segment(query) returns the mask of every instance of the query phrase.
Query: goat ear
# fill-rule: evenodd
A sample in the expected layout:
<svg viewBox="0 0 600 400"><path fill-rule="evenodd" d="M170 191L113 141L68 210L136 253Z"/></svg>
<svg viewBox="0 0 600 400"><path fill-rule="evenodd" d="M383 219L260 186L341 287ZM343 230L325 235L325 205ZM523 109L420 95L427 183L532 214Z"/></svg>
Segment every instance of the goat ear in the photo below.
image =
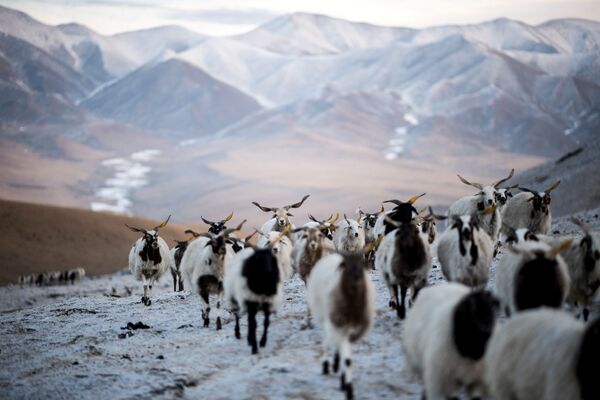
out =
<svg viewBox="0 0 600 400"><path fill-rule="evenodd" d="M154 228L154 230L159 230L157 229L163 228L167 225L171 217L171 215L169 215L167 219L159 225Z"/></svg>
<svg viewBox="0 0 600 400"><path fill-rule="evenodd" d="M222 222L227 222L231 220L233 216L233 212L229 212L231 213L229 214L224 218Z"/></svg>
<svg viewBox="0 0 600 400"><path fill-rule="evenodd" d="M129 228L131 230L135 232L139 232L146 233L146 230L130 226L126 224L124 225Z"/></svg>
<svg viewBox="0 0 600 400"><path fill-rule="evenodd" d="M495 188L496 188L501 184L512 178L512 175L513 177L515 171L513 167L510 172L508 176L505 178L499 180L495 182L492 186Z"/></svg>
<svg viewBox="0 0 600 400"><path fill-rule="evenodd" d="M464 178L458 174L457 175L461 182L467 185L469 185L477 188L481 190L483 187L481 184L473 182L474 183L472 183L468 181Z"/></svg>
<svg viewBox="0 0 600 400"><path fill-rule="evenodd" d="M556 189L560 185L561 181L559 180L553 184L550 188L545 191L546 194L547 192L547 194Z"/></svg>
<svg viewBox="0 0 600 400"><path fill-rule="evenodd" d="M258 207L261 211L266 212L273 212L277 210L275 208L271 208L262 206L258 203L256 202L252 202L252 204Z"/></svg>
<svg viewBox="0 0 600 400"><path fill-rule="evenodd" d="M299 202L283 207L286 211L290 209L291 208L297 208L301 207L304 202L310 195L305 195Z"/></svg>
<svg viewBox="0 0 600 400"><path fill-rule="evenodd" d="M558 245L551 248L549 252L552 256L556 256L557 255L571 246L573 240L571 239L567 239Z"/></svg>
<svg viewBox="0 0 600 400"><path fill-rule="evenodd" d="M408 203L412 205L413 204L420 198L426 195L426 193L422 193L422 194L411 197L407 202Z"/></svg>

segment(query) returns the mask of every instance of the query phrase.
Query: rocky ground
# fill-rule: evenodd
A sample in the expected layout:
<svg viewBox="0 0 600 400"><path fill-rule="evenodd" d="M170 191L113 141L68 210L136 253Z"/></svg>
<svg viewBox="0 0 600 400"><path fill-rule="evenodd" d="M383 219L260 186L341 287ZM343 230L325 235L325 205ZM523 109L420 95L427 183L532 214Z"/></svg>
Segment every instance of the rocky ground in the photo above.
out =
<svg viewBox="0 0 600 400"><path fill-rule="evenodd" d="M126 271L98 278L86 278L73 286L29 287L8 286L0 288L0 398L56 399L73 398L152 398L273 399L282 398L329 399L342 398L337 376L322 376L318 357L320 336L318 329L303 329L306 308L304 284L296 276L286 283L283 306L272 320L268 345L253 357L245 340L237 341L233 335L233 324L229 316L222 331L214 331L214 319L209 329L202 328L199 298L186 292L174 293L170 276L164 276L156 287L152 305L147 308L140 303L141 287ZM380 274L376 271L371 275L376 287L377 314L373 331L353 347L356 398L377 399L388 398L419 399L421 394L421 384L405 370L405 359L401 348L402 324L387 306L388 294ZM552 226L555 232L568 233L578 231L566 218L561 218ZM600 228L599 208L579 215L593 227ZM443 281L438 267L433 269L430 278L431 285ZM148 329L127 329L128 322L146 324ZM597 302L592 315L600 315L600 308ZM241 333L247 332L244 320Z"/></svg>

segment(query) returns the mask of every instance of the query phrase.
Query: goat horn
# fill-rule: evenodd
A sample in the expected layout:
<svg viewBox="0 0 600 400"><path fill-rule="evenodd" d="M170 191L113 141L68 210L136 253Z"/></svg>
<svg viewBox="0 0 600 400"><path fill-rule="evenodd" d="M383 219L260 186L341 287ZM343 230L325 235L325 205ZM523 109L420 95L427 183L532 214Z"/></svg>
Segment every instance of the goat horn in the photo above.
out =
<svg viewBox="0 0 600 400"><path fill-rule="evenodd" d="M329 224L333 226L339 219L340 215L339 213L336 213L335 218L332 220L327 222L329 223Z"/></svg>
<svg viewBox="0 0 600 400"><path fill-rule="evenodd" d="M514 184L512 185L507 187L507 189L517 189L519 188L519 184Z"/></svg>
<svg viewBox="0 0 600 400"><path fill-rule="evenodd" d="M464 178L461 176L457 174L458 178L460 179L462 183L472 186L473 186L481 190L482 189L482 185L478 183L472 182L474 183L472 183L468 181Z"/></svg>
<svg viewBox="0 0 600 400"><path fill-rule="evenodd" d="M270 242L268 247L271 247L278 242L286 235L290 232L291 228L291 224L287 224L283 231L274 239Z"/></svg>
<svg viewBox="0 0 600 400"><path fill-rule="evenodd" d="M168 223L171 217L171 215L169 215L167 219L159 225L154 228L154 230L155 230L165 227Z"/></svg>
<svg viewBox="0 0 600 400"><path fill-rule="evenodd" d="M200 234L190 229L186 230L185 229L184 233L189 234L190 234L195 238L199 237L200 235Z"/></svg>
<svg viewBox="0 0 600 400"><path fill-rule="evenodd" d="M247 243L252 237L258 233L256 230L251 234L249 235L244 238L244 242Z"/></svg>
<svg viewBox="0 0 600 400"><path fill-rule="evenodd" d="M247 220L243 220L238 226L234 228L230 228L225 230L220 233L220 235L224 237L235 231L237 231L241 230L243 225L244 225Z"/></svg>
<svg viewBox="0 0 600 400"><path fill-rule="evenodd" d="M252 204L256 206L261 210L264 212L272 212L276 210L275 208L264 207L260 205L260 204L256 202L252 202Z"/></svg>
<svg viewBox="0 0 600 400"><path fill-rule="evenodd" d="M545 191L547 193L549 193L554 190L560 185L561 181L559 179L557 182L553 184L550 188Z"/></svg>
<svg viewBox="0 0 600 400"><path fill-rule="evenodd" d="M359 206L356 211L359 215L360 216L364 215L365 214L363 210L362 210L360 206Z"/></svg>
<svg viewBox="0 0 600 400"><path fill-rule="evenodd" d="M387 200L382 202L385 203L392 203L399 206L400 205L405 204L399 200L395 199L391 199L393 200Z"/></svg>
<svg viewBox="0 0 600 400"><path fill-rule="evenodd" d="M145 234L146 230L130 226L127 224L124 225L129 228L131 230L135 232L144 232Z"/></svg>
<svg viewBox="0 0 600 400"><path fill-rule="evenodd" d="M305 195L299 202L289 205L283 207L286 211L290 209L291 208L299 208L310 195Z"/></svg>
<svg viewBox="0 0 600 400"><path fill-rule="evenodd" d="M428 206L430 216L434 218L434 219L441 220L446 220L448 216L440 215L435 214L431 206L429 208Z"/></svg>
<svg viewBox="0 0 600 400"><path fill-rule="evenodd" d="M257 228L254 228L255 233L257 233L261 236L263 237L267 237L268 236Z"/></svg>
<svg viewBox="0 0 600 400"><path fill-rule="evenodd" d="M528 192L533 194L537 196L539 196L539 193L536 191L523 187L520 186L518 189L524 192Z"/></svg>
<svg viewBox="0 0 600 400"><path fill-rule="evenodd" d="M346 214L344 212L344 219L349 225L349 221Z"/></svg>
<svg viewBox="0 0 600 400"><path fill-rule="evenodd" d="M233 216L233 212L232 212L226 216L222 221L223 222L227 222L231 220Z"/></svg>
<svg viewBox="0 0 600 400"><path fill-rule="evenodd" d="M571 239L567 239L560 244L551 248L549 253L553 256L557 255L571 246L573 240Z"/></svg>
<svg viewBox="0 0 600 400"><path fill-rule="evenodd" d="M328 218L324 220L324 222L328 222L331 221L332 217L333 219L333 214L331 214L329 218L328 216Z"/></svg>
<svg viewBox="0 0 600 400"><path fill-rule="evenodd" d="M385 214L384 219L385 221L393 226L398 227L400 226L400 223L396 222L398 221L395 221L386 215Z"/></svg>
<svg viewBox="0 0 600 400"><path fill-rule="evenodd" d="M423 212L427 211L427 207L422 208L419 212L418 210L417 215L421 215Z"/></svg>
<svg viewBox="0 0 600 400"><path fill-rule="evenodd" d="M407 201L407 203L411 204L411 205L415 203L418 199L426 195L426 193L422 193L422 194L414 196Z"/></svg>
<svg viewBox="0 0 600 400"><path fill-rule="evenodd" d="M313 215L309 214L308 215L309 219L314 222L316 222L320 224L324 224L326 222L324 221L320 221L316 219Z"/></svg>
<svg viewBox="0 0 600 400"><path fill-rule="evenodd" d="M589 227L578 218L574 216L571 218L571 222L578 226L586 235L589 235L590 231Z"/></svg>
<svg viewBox="0 0 600 400"><path fill-rule="evenodd" d="M379 212L381 213L385 211L383 204L382 203L381 208Z"/></svg>
<svg viewBox="0 0 600 400"><path fill-rule="evenodd" d="M507 181L513 177L515 171L513 167L510 172L508 176L495 182L492 186L495 188L496 188L501 184Z"/></svg>
<svg viewBox="0 0 600 400"><path fill-rule="evenodd" d="M211 225L213 225L215 222L205 219L202 215L201 217L202 221L206 224Z"/></svg>

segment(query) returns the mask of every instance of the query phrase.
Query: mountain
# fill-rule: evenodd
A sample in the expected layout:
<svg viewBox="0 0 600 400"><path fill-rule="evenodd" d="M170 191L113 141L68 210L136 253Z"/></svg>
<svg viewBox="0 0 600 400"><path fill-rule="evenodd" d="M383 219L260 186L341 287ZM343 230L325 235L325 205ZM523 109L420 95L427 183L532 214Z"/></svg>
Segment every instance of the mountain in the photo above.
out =
<svg viewBox="0 0 600 400"><path fill-rule="evenodd" d="M249 32L235 37L236 40L277 53L296 55L313 55L334 54L356 49L382 46L399 39L409 37L415 32L413 29L385 27L364 23L358 23L316 14L302 13L294 13L279 17Z"/></svg>
<svg viewBox="0 0 600 400"><path fill-rule="evenodd" d="M141 68L102 90L81 105L99 115L133 125L143 129L174 135L186 134L196 136L202 136L216 131L260 109L260 105L252 98L232 87L214 78L192 65L179 60L172 59L161 63Z"/></svg>

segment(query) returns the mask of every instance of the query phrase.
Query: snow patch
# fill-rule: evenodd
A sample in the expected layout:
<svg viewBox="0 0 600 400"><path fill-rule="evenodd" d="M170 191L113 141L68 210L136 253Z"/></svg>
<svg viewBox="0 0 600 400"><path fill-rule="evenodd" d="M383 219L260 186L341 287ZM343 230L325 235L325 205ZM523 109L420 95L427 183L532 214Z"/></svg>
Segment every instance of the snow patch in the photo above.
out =
<svg viewBox="0 0 600 400"><path fill-rule="evenodd" d="M132 153L128 158L115 158L104 160L102 165L115 171L113 177L106 179L103 187L96 190L95 195L102 201L90 203L92 211L106 211L125 214L130 214L132 203L130 197L134 189L138 189L144 186L149 182L147 177L152 170L152 168L141 163L150 161L162 153L158 150L154 149L148 149Z"/></svg>
<svg viewBox="0 0 600 400"><path fill-rule="evenodd" d="M413 114L409 113L408 113L404 115L404 117L405 121L414 126L419 124L419 120Z"/></svg>

